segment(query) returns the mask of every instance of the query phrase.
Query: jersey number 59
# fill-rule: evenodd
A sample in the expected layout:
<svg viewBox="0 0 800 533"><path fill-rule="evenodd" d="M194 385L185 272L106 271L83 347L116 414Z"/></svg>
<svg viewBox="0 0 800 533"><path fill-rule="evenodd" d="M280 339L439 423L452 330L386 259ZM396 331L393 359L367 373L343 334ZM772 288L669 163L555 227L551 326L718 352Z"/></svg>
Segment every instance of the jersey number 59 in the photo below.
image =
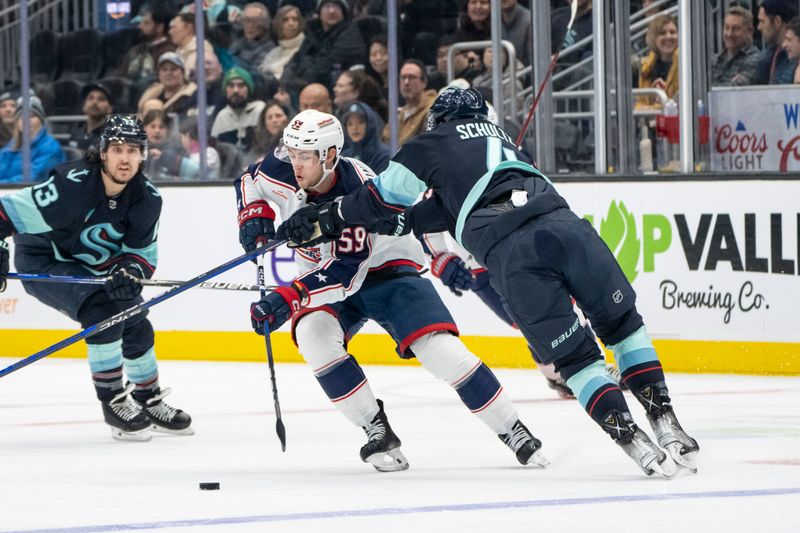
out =
<svg viewBox="0 0 800 533"><path fill-rule="evenodd" d="M343 233L337 242L337 253L357 253L363 251L364 249L367 236L367 231L361 227L357 227L351 228L349 227L344 229Z"/></svg>

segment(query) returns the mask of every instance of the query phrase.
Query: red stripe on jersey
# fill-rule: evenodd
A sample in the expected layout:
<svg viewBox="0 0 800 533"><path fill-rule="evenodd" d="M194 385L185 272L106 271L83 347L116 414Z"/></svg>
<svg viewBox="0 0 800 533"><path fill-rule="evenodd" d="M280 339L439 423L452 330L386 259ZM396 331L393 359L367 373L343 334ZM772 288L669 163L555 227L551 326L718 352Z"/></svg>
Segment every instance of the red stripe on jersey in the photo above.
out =
<svg viewBox="0 0 800 533"><path fill-rule="evenodd" d="M268 175L264 173L259 169L258 174L257 172L256 178L263 178L264 180L276 185L284 187L288 189L294 193L297 189L288 184L274 179L269 177Z"/></svg>
<svg viewBox="0 0 800 533"><path fill-rule="evenodd" d="M369 272L372 272L387 268L399 266L409 266L414 267L417 271L422 270L422 266L410 260L402 259L398 259L396 260L392 260L375 267L369 269Z"/></svg>

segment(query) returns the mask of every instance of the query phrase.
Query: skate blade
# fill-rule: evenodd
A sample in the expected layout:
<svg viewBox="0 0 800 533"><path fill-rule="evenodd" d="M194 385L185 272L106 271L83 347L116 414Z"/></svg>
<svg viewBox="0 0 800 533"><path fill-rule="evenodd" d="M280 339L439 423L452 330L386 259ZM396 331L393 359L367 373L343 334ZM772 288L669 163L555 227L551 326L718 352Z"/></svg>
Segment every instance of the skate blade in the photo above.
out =
<svg viewBox="0 0 800 533"><path fill-rule="evenodd" d="M116 440L126 442L145 442L150 441L152 437L149 428L147 428L134 432L128 432L112 427L111 430L112 437Z"/></svg>
<svg viewBox="0 0 800 533"><path fill-rule="evenodd" d="M365 462L367 462L372 465L375 469L381 472L392 472L405 470L409 468L409 464L404 455L397 447L384 453L375 453L366 458Z"/></svg>
<svg viewBox="0 0 800 533"><path fill-rule="evenodd" d="M171 429L163 427L153 424L150 428L151 431L163 434L175 435L180 436L190 436L195 434L194 430L190 427L182 429Z"/></svg>
<svg viewBox="0 0 800 533"><path fill-rule="evenodd" d="M687 453L681 453L683 446L681 443L676 441L664 447L677 466L692 473L697 473L697 458L699 451L691 451Z"/></svg>
<svg viewBox="0 0 800 533"><path fill-rule="evenodd" d="M527 464L544 468L548 466L550 462L541 452L541 450L536 450L529 460Z"/></svg>
<svg viewBox="0 0 800 533"><path fill-rule="evenodd" d="M666 455L664 459L659 463L656 458L650 463L644 466L645 471L650 475L656 474L671 480L676 474L679 468L669 455Z"/></svg>

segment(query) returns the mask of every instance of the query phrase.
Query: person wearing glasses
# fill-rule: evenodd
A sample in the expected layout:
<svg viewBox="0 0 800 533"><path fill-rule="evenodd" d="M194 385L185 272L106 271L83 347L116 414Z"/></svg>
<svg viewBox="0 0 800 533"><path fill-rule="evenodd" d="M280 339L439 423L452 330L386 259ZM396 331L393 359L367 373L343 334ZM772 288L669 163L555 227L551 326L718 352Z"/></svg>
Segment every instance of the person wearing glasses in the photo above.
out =
<svg viewBox="0 0 800 533"><path fill-rule="evenodd" d="M400 146L423 130L425 126L428 110L437 97L437 91L427 89L427 76L425 67L420 60L408 59L403 64L400 71L399 80L400 86L399 91L405 102L404 106L400 107L398 111L398 145ZM388 123L383 132L383 141L388 143L390 135Z"/></svg>

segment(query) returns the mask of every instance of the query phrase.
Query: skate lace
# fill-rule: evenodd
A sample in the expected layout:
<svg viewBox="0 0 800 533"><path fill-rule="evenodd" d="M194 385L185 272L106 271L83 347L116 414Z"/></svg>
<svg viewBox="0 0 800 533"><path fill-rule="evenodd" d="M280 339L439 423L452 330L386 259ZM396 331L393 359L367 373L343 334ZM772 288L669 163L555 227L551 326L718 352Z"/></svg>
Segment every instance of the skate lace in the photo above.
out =
<svg viewBox="0 0 800 533"><path fill-rule="evenodd" d="M113 412L121 419L127 422L132 420L141 413L139 409L128 395L124 397L125 398L115 403L111 403L110 406Z"/></svg>
<svg viewBox="0 0 800 533"><path fill-rule="evenodd" d="M512 428L512 433L503 435L503 442L516 453L522 446L525 443L531 439L530 435L525 427L518 423Z"/></svg>
<svg viewBox="0 0 800 533"><path fill-rule="evenodd" d="M386 428L382 421L379 418L376 422L372 422L365 427L365 430L369 441L379 441L385 437L386 433Z"/></svg>
<svg viewBox="0 0 800 533"><path fill-rule="evenodd" d="M171 388L164 388L155 396L147 400L146 409L150 415L164 422L171 422L177 414L179 410L167 404L162 399L171 393Z"/></svg>
<svg viewBox="0 0 800 533"><path fill-rule="evenodd" d="M153 416L162 421L167 422L171 422L178 412L178 410L169 405L162 401L156 405L146 407L147 411Z"/></svg>

